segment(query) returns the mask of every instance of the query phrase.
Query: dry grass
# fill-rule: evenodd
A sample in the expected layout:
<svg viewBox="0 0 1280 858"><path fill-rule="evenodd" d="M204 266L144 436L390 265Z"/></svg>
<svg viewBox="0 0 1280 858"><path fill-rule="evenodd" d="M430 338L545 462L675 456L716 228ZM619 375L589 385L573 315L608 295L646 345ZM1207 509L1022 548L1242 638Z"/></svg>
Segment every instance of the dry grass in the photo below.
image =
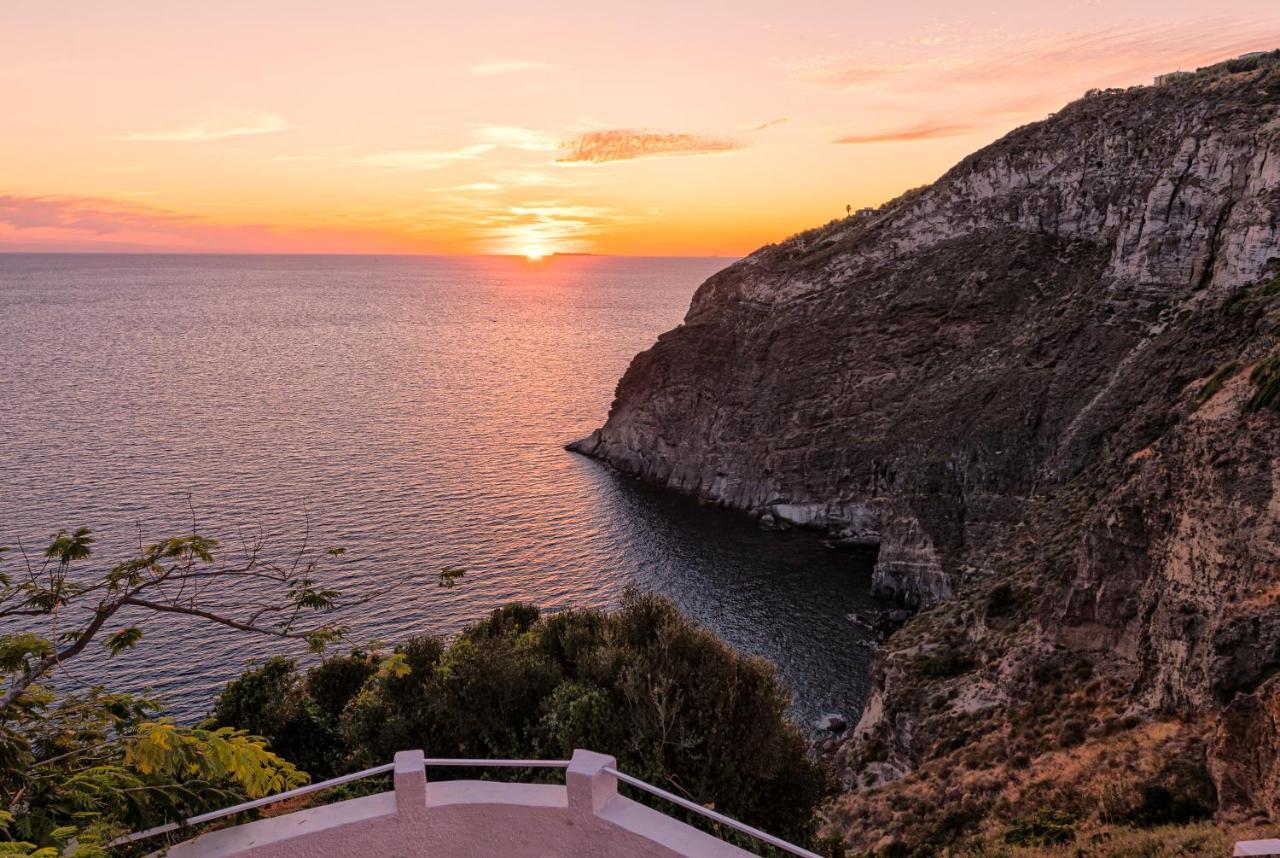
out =
<svg viewBox="0 0 1280 858"><path fill-rule="evenodd" d="M1006 845L994 837L957 854L966 858L1187 858L1191 856L1229 856L1237 840L1261 838L1275 835L1275 829L1263 829L1255 825L1228 825L1208 822L1179 826L1164 826L1146 829L1118 827L1094 827L1081 830L1072 842L1052 847L1014 847Z"/></svg>

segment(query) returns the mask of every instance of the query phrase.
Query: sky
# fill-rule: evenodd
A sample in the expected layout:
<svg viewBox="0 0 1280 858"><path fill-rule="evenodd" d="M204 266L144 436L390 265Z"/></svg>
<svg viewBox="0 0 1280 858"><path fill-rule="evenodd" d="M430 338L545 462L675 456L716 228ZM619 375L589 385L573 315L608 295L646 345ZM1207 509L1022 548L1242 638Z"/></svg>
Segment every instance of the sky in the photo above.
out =
<svg viewBox="0 0 1280 858"><path fill-rule="evenodd" d="M1275 0L857 0L580 2L241 0L199 3L128 0L0 1L0 250L370 253L512 253L535 257L555 252L735 256L933 180L961 158L1022 124L1041 119L1091 88L1148 84L1156 73L1200 67L1247 51L1280 48L1280 4Z"/></svg>

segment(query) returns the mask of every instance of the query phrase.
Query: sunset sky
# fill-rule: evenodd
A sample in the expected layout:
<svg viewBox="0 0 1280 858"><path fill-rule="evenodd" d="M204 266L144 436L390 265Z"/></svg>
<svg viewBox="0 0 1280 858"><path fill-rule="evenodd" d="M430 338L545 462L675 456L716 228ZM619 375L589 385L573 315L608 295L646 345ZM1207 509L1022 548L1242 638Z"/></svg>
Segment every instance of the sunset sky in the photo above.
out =
<svg viewBox="0 0 1280 858"><path fill-rule="evenodd" d="M43 1L0 5L0 250L127 250L535 254L566 250L625 254L738 255L844 213L844 205L874 205L936 177L965 154L1095 88L1149 83L1152 75L1280 46L1280 4L1275 0L952 0L737 2L330 2Z"/></svg>

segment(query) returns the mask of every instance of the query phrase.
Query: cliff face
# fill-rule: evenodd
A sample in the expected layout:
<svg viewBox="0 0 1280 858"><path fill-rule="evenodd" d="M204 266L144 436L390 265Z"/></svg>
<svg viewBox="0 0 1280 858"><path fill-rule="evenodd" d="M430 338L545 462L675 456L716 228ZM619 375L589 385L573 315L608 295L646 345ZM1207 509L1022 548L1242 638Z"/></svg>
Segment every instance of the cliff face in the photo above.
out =
<svg viewBox="0 0 1280 858"><path fill-rule="evenodd" d="M1045 670L1103 676L1078 714L1083 721L1181 713L1186 747L1199 754L1220 804L1278 809L1280 740L1259 738L1255 715L1280 710L1271 678L1280 664L1280 421L1260 397L1280 324L1280 60L1272 56L1163 87L1093 94L967 158L934 184L889 203L872 216L842 220L759 251L710 279L698 290L683 324L632 361L605 426L571 447L632 474L771 519L823 528L844 539L880 545L874 584L883 593L928 609L885 647L878 691L853 742L841 752L851 785L900 781L951 753L938 741L978 719L1007 733L1012 710L1045 701ZM853 798L835 823L882 832L893 828ZM966 654L940 670L929 654L945 650ZM1041 747L1029 741L1016 756L1035 758Z"/></svg>
<svg viewBox="0 0 1280 858"><path fill-rule="evenodd" d="M1278 247L1275 194L1280 183L1280 143L1272 123L1279 94L1258 81L1227 81L1210 86L1174 86L1085 98L1046 122L1023 128L961 163L933 185L883 208L876 216L845 220L761 250L708 280L696 293L684 323L636 358L621 381L607 424L574 448L638 476L735 507L880 545L877 586L911 603L929 603L953 592L970 547L982 543L986 528L1020 518L1026 497L1061 484L1098 459L1121 417L1150 407L1153 435L1163 429L1171 392L1215 367L1216 354L1192 354L1153 390L1143 371L1147 351L1163 330L1261 276Z"/></svg>

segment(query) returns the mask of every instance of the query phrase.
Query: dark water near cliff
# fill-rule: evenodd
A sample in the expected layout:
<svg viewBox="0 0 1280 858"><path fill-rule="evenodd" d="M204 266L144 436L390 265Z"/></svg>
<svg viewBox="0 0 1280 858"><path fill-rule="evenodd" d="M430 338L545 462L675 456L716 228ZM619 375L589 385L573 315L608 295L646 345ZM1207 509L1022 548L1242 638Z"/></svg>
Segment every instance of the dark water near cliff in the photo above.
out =
<svg viewBox="0 0 1280 858"><path fill-rule="evenodd" d="M238 528L259 529L282 557L308 523L316 544L347 547L338 568L348 592L367 591L405 574L459 563L471 570L460 587L448 591L426 584L372 601L351 619L355 640L396 641L420 631L453 631L502 603L521 598L548 608L613 605L627 584L671 595L684 610L741 649L774 660L796 691L795 712L806 720L831 710L855 718L865 699L871 643L845 615L872 610L866 561L822 546L811 534L763 532L744 517L643 487L560 447L602 423L616 382L632 356L680 320L698 283L726 263L715 259L554 258L539 264L492 258L0 256L0 544L38 546L57 527L91 526L99 538L94 563L122 560L137 540L188 531L190 493L200 531L235 544ZM180 718L194 717L247 660L282 650L281 642L160 617L140 649L109 662L98 656L70 667L61 682L112 682L159 691Z"/></svg>

